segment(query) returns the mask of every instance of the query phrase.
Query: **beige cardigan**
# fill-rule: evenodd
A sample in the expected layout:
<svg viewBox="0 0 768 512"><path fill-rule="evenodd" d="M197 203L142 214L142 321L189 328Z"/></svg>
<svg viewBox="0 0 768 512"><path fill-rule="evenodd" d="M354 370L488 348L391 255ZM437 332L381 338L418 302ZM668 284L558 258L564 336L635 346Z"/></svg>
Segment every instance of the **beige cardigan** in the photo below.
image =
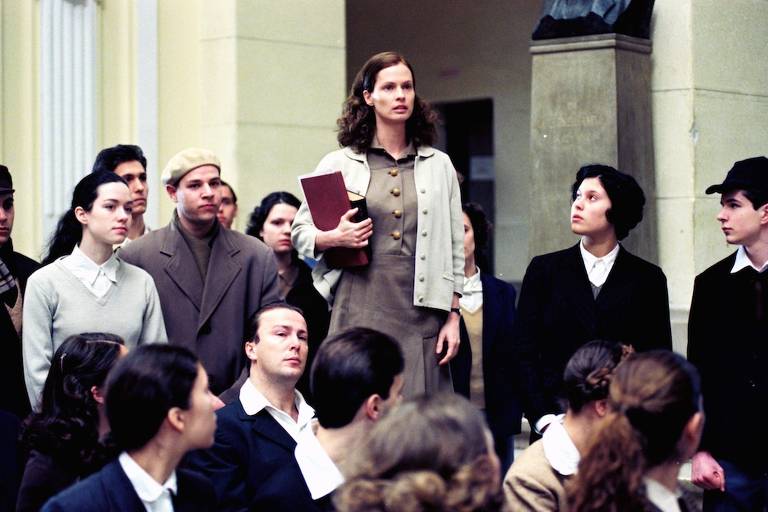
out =
<svg viewBox="0 0 768 512"><path fill-rule="evenodd" d="M464 274L463 231L463 221L459 186L454 167L446 154L432 147L418 147L414 170L414 178L417 192L418 218L413 305L449 310L454 292L461 294ZM292 243L300 254L319 260L313 271L313 282L318 291L331 303L342 271L328 268L321 255L315 254L315 238L318 231L314 225L305 201L297 212L292 229ZM370 172L365 153L359 153L350 148L346 147L326 155L317 166L315 173L341 170L347 189L361 195L366 195L370 179Z"/></svg>
<svg viewBox="0 0 768 512"><path fill-rule="evenodd" d="M551 511L567 511L567 501L563 483L568 479L554 470L546 458L544 452L542 440L538 440L521 454L509 470L503 481L503 488L506 502L509 510L518 511L534 511L538 512Z"/></svg>

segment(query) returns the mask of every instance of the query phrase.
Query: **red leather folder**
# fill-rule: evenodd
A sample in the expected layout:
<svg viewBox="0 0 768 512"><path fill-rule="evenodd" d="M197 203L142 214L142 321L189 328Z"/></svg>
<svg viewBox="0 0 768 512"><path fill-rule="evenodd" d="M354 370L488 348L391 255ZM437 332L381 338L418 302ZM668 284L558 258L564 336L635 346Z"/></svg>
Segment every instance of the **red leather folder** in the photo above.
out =
<svg viewBox="0 0 768 512"><path fill-rule="evenodd" d="M358 211L352 220L356 222L360 222L368 217L366 200L364 196L347 191L341 171L333 171L326 173L318 173L298 177L315 226L320 230L328 231L336 228L342 215L352 208L357 207ZM336 247L326 250L323 256L330 268L337 268L358 267L368 265L370 261L370 244L364 248L356 249L341 247Z"/></svg>

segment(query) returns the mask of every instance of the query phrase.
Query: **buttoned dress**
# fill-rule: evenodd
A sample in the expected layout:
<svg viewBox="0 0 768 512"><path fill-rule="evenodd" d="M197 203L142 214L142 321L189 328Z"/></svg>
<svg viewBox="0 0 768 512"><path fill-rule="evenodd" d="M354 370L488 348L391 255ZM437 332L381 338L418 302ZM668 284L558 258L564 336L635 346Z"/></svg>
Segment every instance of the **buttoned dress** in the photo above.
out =
<svg viewBox="0 0 768 512"><path fill-rule="evenodd" d="M439 366L435 349L439 331L446 319L446 312L438 309L413 306L416 242L418 234L418 216L417 193L414 177L415 150L410 145L404 156L396 160L382 148L373 147L368 150L367 157L371 177L366 196L368 212L374 227L372 236L369 240L372 254L371 263L365 267L344 269L336 293L329 331L329 335L354 326L370 327L390 335L400 343L405 361L403 394L407 397L444 390L453 390L448 365Z"/></svg>

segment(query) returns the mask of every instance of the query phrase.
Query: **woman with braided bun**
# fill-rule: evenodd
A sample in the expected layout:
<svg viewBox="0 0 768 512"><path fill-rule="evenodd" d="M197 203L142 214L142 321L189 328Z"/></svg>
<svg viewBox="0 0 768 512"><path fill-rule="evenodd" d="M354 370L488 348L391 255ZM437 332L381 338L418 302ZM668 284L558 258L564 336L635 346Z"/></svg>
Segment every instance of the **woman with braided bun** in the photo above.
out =
<svg viewBox="0 0 768 512"><path fill-rule="evenodd" d="M615 342L596 340L588 343L577 350L567 363L564 375L564 388L568 403L567 411L561 421L553 421L544 432L543 437L525 450L508 471L503 483L505 499L512 510L526 510L538 512L566 510L566 496L564 483L574 475L581 457L607 411L607 401L609 385L614 372L629 351L627 347Z"/></svg>
<svg viewBox="0 0 768 512"><path fill-rule="evenodd" d="M499 485L499 461L493 449L491 436L480 411L464 398L452 393L439 393L430 397L425 396L403 403L389 413L373 427L369 440L356 454L345 472L348 481L334 493L333 502L338 512L376 512L459 511L463 512L504 510Z"/></svg>
<svg viewBox="0 0 768 512"><path fill-rule="evenodd" d="M580 464L576 478L567 486L568 498L568 510L575 512L599 511L604 512L687 512L698 510L698 506L689 494L679 491L678 476L681 462L688 460L697 451L704 423L699 376L695 368L681 356L669 351L651 351L632 355L616 370L609 388L608 411Z"/></svg>

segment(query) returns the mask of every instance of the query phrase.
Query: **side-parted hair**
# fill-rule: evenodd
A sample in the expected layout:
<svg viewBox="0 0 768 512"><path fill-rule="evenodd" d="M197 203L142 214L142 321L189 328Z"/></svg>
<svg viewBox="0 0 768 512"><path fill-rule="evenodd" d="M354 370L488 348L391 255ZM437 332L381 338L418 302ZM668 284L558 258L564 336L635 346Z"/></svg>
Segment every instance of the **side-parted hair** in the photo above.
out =
<svg viewBox="0 0 768 512"><path fill-rule="evenodd" d="M22 428L21 442L29 450L35 450L77 467L94 469L101 462L100 455L105 455L99 444L99 418L98 405L91 390L94 386L100 388L104 385L107 375L118 359L124 341L117 335L106 333L85 333L68 337L58 348L54 354L49 372L43 388L40 411L27 418Z"/></svg>
<svg viewBox="0 0 768 512"><path fill-rule="evenodd" d="M257 335L261 319L264 314L269 311L279 309L287 309L296 312L304 318L304 313L300 308L284 302L275 302L263 307L252 315L248 322L245 342L258 342L258 338Z"/></svg>
<svg viewBox="0 0 768 512"><path fill-rule="evenodd" d="M60 257L70 254L82 238L83 226L77 219L75 215L75 209L80 206L86 211L90 212L98 195L98 190L101 185L112 183L121 183L128 186L124 179L111 172L101 172L88 174L80 180L74 189L70 208L63 215L58 222L56 229L49 242L47 255L42 259L42 265L48 265Z"/></svg>
<svg viewBox="0 0 768 512"><path fill-rule="evenodd" d="M679 458L681 434L694 414L699 412L701 404L700 380L695 367L681 356L671 351L656 350L631 355L618 367L610 384L609 411L581 461L575 479L568 488L570 510L577 512L592 511L622 512L647 510L648 503L643 491L643 478L649 469Z"/></svg>
<svg viewBox="0 0 768 512"><path fill-rule="evenodd" d="M321 345L316 355L311 371L310 382L314 406L319 423L325 428L340 428L350 423L363 403L375 393L385 400L389 398L390 390L396 376L402 374L404 367L404 359L398 343L388 335L372 329L361 327L355 327L343 331L325 340Z"/></svg>
<svg viewBox="0 0 768 512"><path fill-rule="evenodd" d="M263 226L273 207L279 204L286 204L294 207L298 209L302 202L295 196L289 192L285 191L277 191L269 194L262 199L259 205L255 207L250 216L248 226L246 230L246 234L263 240L260 234L262 230Z"/></svg>
<svg viewBox="0 0 768 512"><path fill-rule="evenodd" d="M146 172L147 160L141 148L137 145L119 144L118 145L106 148L99 152L94 162L92 172L114 172L119 165L126 162L138 161Z"/></svg>
<svg viewBox="0 0 768 512"><path fill-rule="evenodd" d="M615 342L600 340L593 340L579 348L568 361L564 373L564 389L569 408L575 413L579 413L585 405L591 402L604 399L608 397L610 383L615 370L624 358L625 346Z"/></svg>
<svg viewBox="0 0 768 512"><path fill-rule="evenodd" d="M411 65L402 54L395 52L384 52L371 56L358 72L352 84L348 98L344 102L341 117L337 120L338 130L338 142L342 147L350 146L360 153L369 149L376 131L376 121L374 109L366 104L363 94L365 90L373 92L378 74L381 70L401 63L407 66L413 77L414 90L416 90L416 77ZM437 119L437 115L428 103L416 94L414 101L413 113L406 122L406 138L416 147L433 145L436 138L435 123Z"/></svg>
<svg viewBox="0 0 768 512"><path fill-rule="evenodd" d="M572 200L575 200L578 189L582 182L588 178L598 178L606 191L611 202L611 207L606 213L607 220L614 226L617 238L622 241L629 233L643 219L643 209L645 202L645 196L642 189L634 178L607 165L592 164L581 167L576 176L576 180L572 186Z"/></svg>
<svg viewBox="0 0 768 512"><path fill-rule="evenodd" d="M498 481L498 468L492 461L488 444L490 437L482 413L466 399L454 393L441 393L431 396L423 396L405 402L392 410L373 426L368 441L354 454L347 481L336 492L333 499L336 510L343 512L445 510L478 511L500 509L501 499Z"/></svg>
<svg viewBox="0 0 768 512"><path fill-rule="evenodd" d="M110 424L112 437L120 448L127 451L139 449L146 445L158 432L170 409L176 407L188 410L190 403L190 397L198 372L199 361L191 351L183 347L160 344L139 345L117 364L107 379L106 413Z"/></svg>

